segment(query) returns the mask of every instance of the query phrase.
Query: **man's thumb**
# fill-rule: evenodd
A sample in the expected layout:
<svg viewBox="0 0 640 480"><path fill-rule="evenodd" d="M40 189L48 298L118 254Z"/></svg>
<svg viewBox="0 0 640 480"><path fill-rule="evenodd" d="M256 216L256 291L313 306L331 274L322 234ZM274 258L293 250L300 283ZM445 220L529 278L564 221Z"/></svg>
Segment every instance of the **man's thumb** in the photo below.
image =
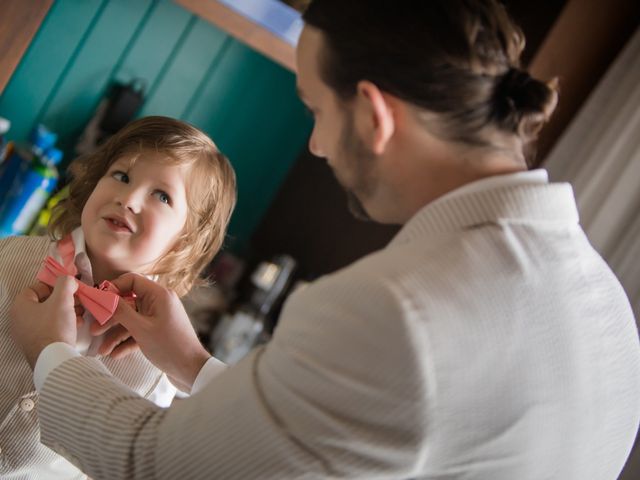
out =
<svg viewBox="0 0 640 480"><path fill-rule="evenodd" d="M101 335L116 325L121 324L126 327L137 314L136 310L127 304L128 303L122 299L124 298L119 298L117 306L111 318L105 323L101 325L97 322L92 322L90 329L91 336L96 336Z"/></svg>
<svg viewBox="0 0 640 480"><path fill-rule="evenodd" d="M122 298L120 298L117 306L116 310L113 315L112 320L122 325L128 329L133 325L134 329L140 315L135 308L130 305Z"/></svg>
<svg viewBox="0 0 640 480"><path fill-rule="evenodd" d="M73 297L78 288L78 281L72 277L67 275L61 275L56 280L55 286L49 299L55 302L61 301L69 303L73 306L74 302Z"/></svg>

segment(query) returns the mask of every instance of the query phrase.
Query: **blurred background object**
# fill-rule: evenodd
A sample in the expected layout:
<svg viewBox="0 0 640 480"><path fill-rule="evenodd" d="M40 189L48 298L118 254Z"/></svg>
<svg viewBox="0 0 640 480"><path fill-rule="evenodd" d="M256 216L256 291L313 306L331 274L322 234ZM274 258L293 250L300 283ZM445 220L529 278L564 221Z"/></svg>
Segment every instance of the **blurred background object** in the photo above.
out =
<svg viewBox="0 0 640 480"><path fill-rule="evenodd" d="M146 88L146 83L144 79L135 78L127 84L116 83L109 87L105 96L98 105L92 117L88 122L77 142L74 149L75 154L80 155L93 152L101 143L117 132L134 118L142 106Z"/></svg>
<svg viewBox="0 0 640 480"><path fill-rule="evenodd" d="M0 238L12 235L22 235L28 233L38 217L39 213L57 187L59 176L57 166L61 161L63 156L62 152L54 146L58 135L48 130L44 125L38 124L31 132L27 143L15 146L6 160L0 166Z"/></svg>
<svg viewBox="0 0 640 480"><path fill-rule="evenodd" d="M236 307L224 316L216 327L211 342L211 351L219 359L230 364L235 363L241 359L256 345L267 342L270 338L276 326L281 306L294 283L294 275L296 271L297 263L290 255L275 255L270 261L261 261L248 277L249 287L244 289L245 294L241 298Z"/></svg>
<svg viewBox="0 0 640 480"><path fill-rule="evenodd" d="M280 0L280 1L293 8L303 13L311 2L311 0Z"/></svg>

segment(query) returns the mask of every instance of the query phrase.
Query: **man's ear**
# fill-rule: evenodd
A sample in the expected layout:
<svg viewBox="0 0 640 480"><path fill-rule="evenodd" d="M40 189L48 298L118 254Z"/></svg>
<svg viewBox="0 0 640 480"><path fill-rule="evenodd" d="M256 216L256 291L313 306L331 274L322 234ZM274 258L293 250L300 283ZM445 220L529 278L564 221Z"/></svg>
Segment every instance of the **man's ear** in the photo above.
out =
<svg viewBox="0 0 640 480"><path fill-rule="evenodd" d="M357 83L357 98L360 105L365 116L364 120L366 129L365 138L374 154L380 155L384 153L389 141L393 134L395 129L395 122L393 109L393 105L389 102L390 98L381 91L376 85L369 81L363 80Z"/></svg>

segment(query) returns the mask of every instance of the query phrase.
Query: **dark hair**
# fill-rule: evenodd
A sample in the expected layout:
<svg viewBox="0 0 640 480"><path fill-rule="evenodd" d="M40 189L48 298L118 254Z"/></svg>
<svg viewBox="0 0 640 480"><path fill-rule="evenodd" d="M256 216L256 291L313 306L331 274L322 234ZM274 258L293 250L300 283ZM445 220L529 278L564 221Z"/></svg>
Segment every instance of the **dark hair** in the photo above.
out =
<svg viewBox="0 0 640 480"><path fill-rule="evenodd" d="M524 46L524 36L508 15L503 5L494 0L423 0L418 2L402 0L313 0L303 16L306 23L322 31L325 41L321 69L322 79L345 101L355 96L357 83L362 80L369 80L383 90L417 106L423 110L436 113L442 121L440 133L450 139L476 145L490 144L483 134L486 126L518 135L525 144L535 139L539 130L551 115L557 101L555 83L546 84L533 78L519 66L519 58Z"/></svg>

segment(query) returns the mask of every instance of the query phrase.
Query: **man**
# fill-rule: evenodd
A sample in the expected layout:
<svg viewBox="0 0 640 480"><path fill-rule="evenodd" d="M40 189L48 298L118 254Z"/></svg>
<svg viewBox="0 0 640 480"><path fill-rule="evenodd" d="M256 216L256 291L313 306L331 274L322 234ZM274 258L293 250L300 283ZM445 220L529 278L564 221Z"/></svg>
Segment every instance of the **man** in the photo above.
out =
<svg viewBox="0 0 640 480"><path fill-rule="evenodd" d="M273 341L226 370L200 346L178 301L170 292L137 276L123 276L116 286L140 297L139 313L121 304L114 319L131 334L147 357L193 395L163 411L123 388L95 360L75 356L74 281L62 278L51 295L41 284L23 292L14 305L14 337L35 369L43 442L72 460L93 478L171 478L276 479L294 478L557 479L616 479L632 446L640 415L640 351L634 319L622 288L581 231L571 188L565 184L548 184L545 171L527 171L525 157L536 133L555 107L555 88L533 79L517 66L524 39L497 2L490 0L399 2L315 0L308 9L297 52L299 91L316 118L309 149L327 161L348 193L353 210L376 221L405 225L388 247L293 294L284 307Z"/></svg>

